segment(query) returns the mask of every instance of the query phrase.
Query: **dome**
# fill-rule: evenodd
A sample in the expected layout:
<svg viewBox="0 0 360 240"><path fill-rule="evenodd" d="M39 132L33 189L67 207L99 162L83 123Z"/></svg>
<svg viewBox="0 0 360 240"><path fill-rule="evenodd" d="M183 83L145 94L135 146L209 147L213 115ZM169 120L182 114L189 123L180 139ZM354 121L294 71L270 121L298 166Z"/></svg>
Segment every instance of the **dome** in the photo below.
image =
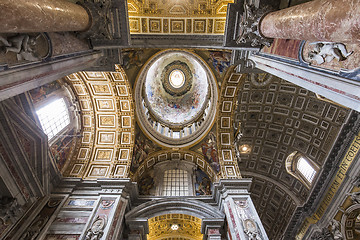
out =
<svg viewBox="0 0 360 240"><path fill-rule="evenodd" d="M203 65L191 55L183 52L170 52L157 58L151 65L147 72L144 84L145 90L144 98L147 103L152 114L156 116L158 120L168 125L176 125L181 126L189 123L199 116L206 105L209 88L208 78Z"/></svg>
<svg viewBox="0 0 360 240"><path fill-rule="evenodd" d="M136 101L136 109L139 125L151 136L153 136L153 140L163 145L169 146L184 146L190 144L207 131L212 124L215 116L217 97L217 88L215 80L212 73L205 62L198 56L190 52L178 50L167 50L159 53L151 58L141 71L138 77L135 88L135 97L143 101ZM175 144L173 139L177 139ZM208 113L212 113L210 117Z"/></svg>

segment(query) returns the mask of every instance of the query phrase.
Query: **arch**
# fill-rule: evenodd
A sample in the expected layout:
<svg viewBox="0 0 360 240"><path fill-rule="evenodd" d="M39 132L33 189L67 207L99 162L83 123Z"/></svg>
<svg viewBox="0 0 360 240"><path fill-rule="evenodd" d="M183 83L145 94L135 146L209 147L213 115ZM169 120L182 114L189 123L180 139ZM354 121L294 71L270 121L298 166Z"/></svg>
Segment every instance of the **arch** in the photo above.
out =
<svg viewBox="0 0 360 240"><path fill-rule="evenodd" d="M162 199L150 201L142 204L134 208L129 212L125 216L125 223L129 226L130 230L140 231L142 235L149 233L148 220L151 218L167 214L184 214L196 217L202 220L201 232L204 233L207 226L211 225L222 226L225 220L225 215L216 208L197 200L192 200L184 198L165 198L167 199Z"/></svg>
<svg viewBox="0 0 360 240"><path fill-rule="evenodd" d="M175 151L171 150L163 150L152 153L148 156L140 165L137 169L132 178L132 180L140 179L141 177L148 169L153 168L154 165L160 162L171 160L182 160L193 163L208 175L211 181L214 182L218 181L218 177L215 173L213 169L210 165L204 158L202 154L187 150L182 151L182 150Z"/></svg>
<svg viewBox="0 0 360 240"><path fill-rule="evenodd" d="M194 216L203 220L212 219L222 221L224 220L225 215L216 208L197 200L188 199L184 198L168 198L164 199L160 199L147 202L140 205L134 208L129 212L125 216L126 222L132 221L138 219L146 219L170 213L181 213L189 215Z"/></svg>
<svg viewBox="0 0 360 240"><path fill-rule="evenodd" d="M125 72L119 65L115 65L116 72L80 72L71 74L65 78L71 87L78 100L80 106L82 121L81 139L79 139L75 153L70 161L69 167L65 171L64 176L71 177L80 177L84 178L95 179L100 177L119 178L127 177L132 157L132 153L134 144L134 107L131 88Z"/></svg>

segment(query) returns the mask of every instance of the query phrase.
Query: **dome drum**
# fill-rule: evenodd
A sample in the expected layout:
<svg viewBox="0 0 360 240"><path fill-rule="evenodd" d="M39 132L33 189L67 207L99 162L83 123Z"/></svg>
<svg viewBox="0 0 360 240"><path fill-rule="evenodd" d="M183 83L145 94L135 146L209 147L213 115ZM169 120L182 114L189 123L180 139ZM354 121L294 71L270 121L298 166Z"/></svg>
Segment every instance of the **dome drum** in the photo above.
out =
<svg viewBox="0 0 360 240"><path fill-rule="evenodd" d="M168 147L179 147L192 145L209 131L215 119L217 98L217 85L214 77L211 71L205 62L198 56L190 52L178 50L165 50L153 56L143 68L139 74L135 87L135 97L143 100L136 102L136 110L138 121L140 126L153 140L161 145Z"/></svg>

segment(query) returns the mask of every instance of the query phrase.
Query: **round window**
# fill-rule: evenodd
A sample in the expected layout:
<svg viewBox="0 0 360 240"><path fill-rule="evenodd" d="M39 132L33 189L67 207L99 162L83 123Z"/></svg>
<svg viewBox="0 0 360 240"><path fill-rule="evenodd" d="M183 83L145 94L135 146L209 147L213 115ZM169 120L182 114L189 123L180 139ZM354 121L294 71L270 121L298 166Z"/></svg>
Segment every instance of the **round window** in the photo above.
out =
<svg viewBox="0 0 360 240"><path fill-rule="evenodd" d="M182 87L185 81L185 76L183 72L181 70L175 69L170 73L169 78L170 83L174 88L178 88Z"/></svg>

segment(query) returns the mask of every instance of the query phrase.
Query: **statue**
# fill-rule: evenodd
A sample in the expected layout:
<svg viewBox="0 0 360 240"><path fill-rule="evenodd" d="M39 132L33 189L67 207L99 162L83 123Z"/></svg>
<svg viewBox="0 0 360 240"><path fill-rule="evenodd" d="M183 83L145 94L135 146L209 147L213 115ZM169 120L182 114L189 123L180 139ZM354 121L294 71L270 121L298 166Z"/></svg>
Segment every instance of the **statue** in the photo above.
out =
<svg viewBox="0 0 360 240"><path fill-rule="evenodd" d="M333 238L335 240L340 240L344 239L340 229L340 224L337 220L333 219L330 222L331 234L332 232Z"/></svg>
<svg viewBox="0 0 360 240"><path fill-rule="evenodd" d="M237 161L241 162L241 158L239 149L238 148L238 144L240 140L243 135L241 131L241 122L238 122L238 124L237 128L234 122L234 128L236 131L234 137L234 141L233 143L235 147L236 157Z"/></svg>
<svg viewBox="0 0 360 240"><path fill-rule="evenodd" d="M313 42L315 43L310 43L310 45L314 45L314 47L312 51L308 53L308 57L312 60L316 61L318 64L322 64L325 62L330 62L335 58L339 61L343 61L347 59L347 57L351 55L354 51L348 52L346 49L345 45L341 43L325 42Z"/></svg>
<svg viewBox="0 0 360 240"><path fill-rule="evenodd" d="M16 199L15 198L3 196L3 197L0 198L0 218L5 222L6 222L10 221L14 223L22 213L22 210L20 205L18 204Z"/></svg>
<svg viewBox="0 0 360 240"><path fill-rule="evenodd" d="M19 61L23 60L32 61L37 61L41 60L41 58L35 55L34 49L33 48L36 44L36 39L41 35L35 36L37 37L32 37L26 34L22 34L18 35L6 38L0 36L0 42L4 45L5 49L5 53L12 52L16 53L17 55L17 60Z"/></svg>
<svg viewBox="0 0 360 240"><path fill-rule="evenodd" d="M353 203L358 204L360 204L360 191L358 192L349 193L346 195L350 196L351 199Z"/></svg>

